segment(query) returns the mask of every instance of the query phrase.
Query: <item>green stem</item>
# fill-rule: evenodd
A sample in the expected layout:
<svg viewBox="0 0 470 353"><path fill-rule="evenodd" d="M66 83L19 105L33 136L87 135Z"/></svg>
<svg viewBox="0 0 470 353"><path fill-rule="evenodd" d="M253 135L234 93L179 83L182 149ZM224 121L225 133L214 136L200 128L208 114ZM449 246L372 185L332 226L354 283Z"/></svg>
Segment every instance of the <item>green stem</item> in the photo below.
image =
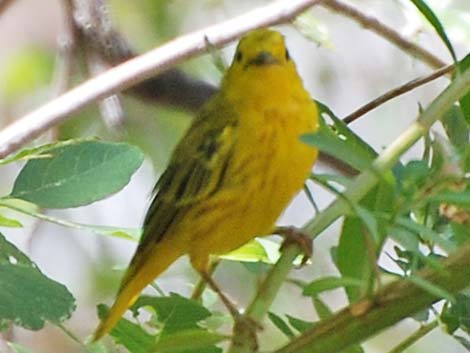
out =
<svg viewBox="0 0 470 353"><path fill-rule="evenodd" d="M470 69L453 81L431 104L420 116L416 121L412 124L392 143L379 155L370 168L359 175L343 193L343 197L339 197L322 212L304 226L304 230L314 239L332 223L348 211L349 206L346 200L358 201L370 191L387 171L394 166L402 155L428 131L432 124L441 118L445 112L449 110L453 104L465 94L470 86ZM259 322L267 312L276 294L292 267L292 262L300 251L294 244L286 247L278 262L272 269L248 309L246 315ZM228 351L230 353L251 353L256 345L250 339L245 330L238 330L235 326L233 342L238 344L232 344ZM298 349L281 350L282 353L301 351L303 346L297 344ZM328 349L322 352L330 352Z"/></svg>
<svg viewBox="0 0 470 353"><path fill-rule="evenodd" d="M87 346L87 345L82 342L74 333L69 330L62 324L58 324L57 327L66 334L67 338L68 337L76 343L86 352L92 353L92 352Z"/></svg>
<svg viewBox="0 0 470 353"><path fill-rule="evenodd" d="M435 328L438 327L439 324L437 320L434 321L428 324L422 326L414 333L400 343L391 350L390 349L389 353L401 353L404 351L420 339L430 332Z"/></svg>
<svg viewBox="0 0 470 353"><path fill-rule="evenodd" d="M59 219L37 212L26 209L10 203L8 199L2 199L0 202L0 207L4 207L29 216L51 223L71 228L83 230L85 229L89 229L87 226L77 223Z"/></svg>
<svg viewBox="0 0 470 353"><path fill-rule="evenodd" d="M110 236L108 235L119 236L114 234L115 232L121 230L123 231L120 237L130 240L136 241L139 236L135 235L136 231L135 229L116 228L104 226L96 226L79 223L56 218L17 205L18 199L5 198L0 198L0 207L4 207L23 214L54 224L74 229L85 230L93 232L97 234Z"/></svg>
<svg viewBox="0 0 470 353"><path fill-rule="evenodd" d="M382 330L430 306L441 298L435 294L425 290L406 279L401 279L389 284L381 289L373 296L352 305L340 311L333 316L316 324L313 328L306 330L302 334L280 349L274 353L335 353L343 351L353 345L357 344L378 333ZM455 293L469 286L470 282L470 245L466 245L442 262L443 269L426 269L419 272L420 278L451 293Z"/></svg>

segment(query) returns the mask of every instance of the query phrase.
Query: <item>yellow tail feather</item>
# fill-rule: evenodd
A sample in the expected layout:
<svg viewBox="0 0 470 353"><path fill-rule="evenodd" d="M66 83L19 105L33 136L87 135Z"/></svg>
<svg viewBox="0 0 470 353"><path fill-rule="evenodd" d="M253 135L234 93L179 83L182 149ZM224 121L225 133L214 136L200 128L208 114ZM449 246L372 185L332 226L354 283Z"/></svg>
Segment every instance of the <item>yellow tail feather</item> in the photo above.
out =
<svg viewBox="0 0 470 353"><path fill-rule="evenodd" d="M143 289L159 275L164 271L178 258L183 254L180 248L178 252L174 251L178 248L166 241L162 241L155 246L150 253L140 259L144 260L139 262L139 259L133 259L122 283L116 299L114 303L104 319L100 323L95 332L92 341L94 342L100 339L114 327L128 308L134 304Z"/></svg>

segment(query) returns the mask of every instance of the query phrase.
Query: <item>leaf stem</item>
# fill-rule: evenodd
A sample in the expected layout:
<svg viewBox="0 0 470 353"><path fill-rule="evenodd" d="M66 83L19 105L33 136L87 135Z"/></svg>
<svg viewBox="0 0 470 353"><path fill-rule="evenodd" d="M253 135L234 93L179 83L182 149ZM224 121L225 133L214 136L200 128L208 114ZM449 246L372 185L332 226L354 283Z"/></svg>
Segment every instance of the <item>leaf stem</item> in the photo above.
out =
<svg viewBox="0 0 470 353"><path fill-rule="evenodd" d="M80 340L73 332L68 329L62 324L57 324L57 326L61 331L65 333L66 336L76 343L86 352L92 353L92 352L87 345Z"/></svg>
<svg viewBox="0 0 470 353"><path fill-rule="evenodd" d="M438 327L439 323L437 319L428 324L424 325L423 325L415 332L407 338L401 342L391 350L390 349L389 353L401 353L427 334L437 327Z"/></svg>
<svg viewBox="0 0 470 353"><path fill-rule="evenodd" d="M84 230L93 232L97 234L118 236L126 239L136 241L138 237L132 234L137 230L133 229L120 229L111 227L101 226L96 226L79 223L56 218L51 216L21 207L10 202L16 200L6 197L2 197L4 198L0 198L0 207L4 207L12 210L35 218L44 221L58 225L74 229ZM117 235L113 234L114 230L117 234L119 230L123 231Z"/></svg>

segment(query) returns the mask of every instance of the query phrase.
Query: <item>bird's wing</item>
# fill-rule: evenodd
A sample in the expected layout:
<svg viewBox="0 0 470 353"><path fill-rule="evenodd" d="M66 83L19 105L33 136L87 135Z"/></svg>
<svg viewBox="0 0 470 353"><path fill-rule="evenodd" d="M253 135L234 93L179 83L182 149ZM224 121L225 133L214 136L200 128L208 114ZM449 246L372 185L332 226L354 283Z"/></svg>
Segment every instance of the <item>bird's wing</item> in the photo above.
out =
<svg viewBox="0 0 470 353"><path fill-rule="evenodd" d="M155 195L146 216L144 223L144 232L139 247L145 247L150 242L158 242L165 234L172 224L176 223L179 218L184 215L187 208L209 197L218 191L223 185L228 167L232 158L233 148L237 138L237 121L234 114L222 106L219 110L213 105L201 112L178 145L165 172L161 176L155 188ZM220 118L214 119L215 111Z"/></svg>

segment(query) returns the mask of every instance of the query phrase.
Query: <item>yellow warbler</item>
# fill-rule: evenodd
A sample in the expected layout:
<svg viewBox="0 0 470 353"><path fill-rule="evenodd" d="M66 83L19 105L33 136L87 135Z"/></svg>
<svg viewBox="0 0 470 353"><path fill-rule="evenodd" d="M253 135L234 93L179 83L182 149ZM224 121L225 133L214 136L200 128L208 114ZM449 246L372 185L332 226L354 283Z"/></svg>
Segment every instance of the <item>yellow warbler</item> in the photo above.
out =
<svg viewBox="0 0 470 353"><path fill-rule="evenodd" d="M113 327L129 306L133 304L142 290L179 257L188 253L192 266L201 273L208 274L210 255L227 253L241 246L258 235L269 234L273 229L276 220L293 197L301 188L317 157L317 151L301 142L298 136L318 129L318 112L316 106L305 89L286 48L283 36L275 31L260 29L250 33L240 40L231 66L223 78L219 92L203 107L176 148L168 166L155 187L155 195L145 218L142 238L122 282L115 303L96 331L94 338L99 339Z"/></svg>

